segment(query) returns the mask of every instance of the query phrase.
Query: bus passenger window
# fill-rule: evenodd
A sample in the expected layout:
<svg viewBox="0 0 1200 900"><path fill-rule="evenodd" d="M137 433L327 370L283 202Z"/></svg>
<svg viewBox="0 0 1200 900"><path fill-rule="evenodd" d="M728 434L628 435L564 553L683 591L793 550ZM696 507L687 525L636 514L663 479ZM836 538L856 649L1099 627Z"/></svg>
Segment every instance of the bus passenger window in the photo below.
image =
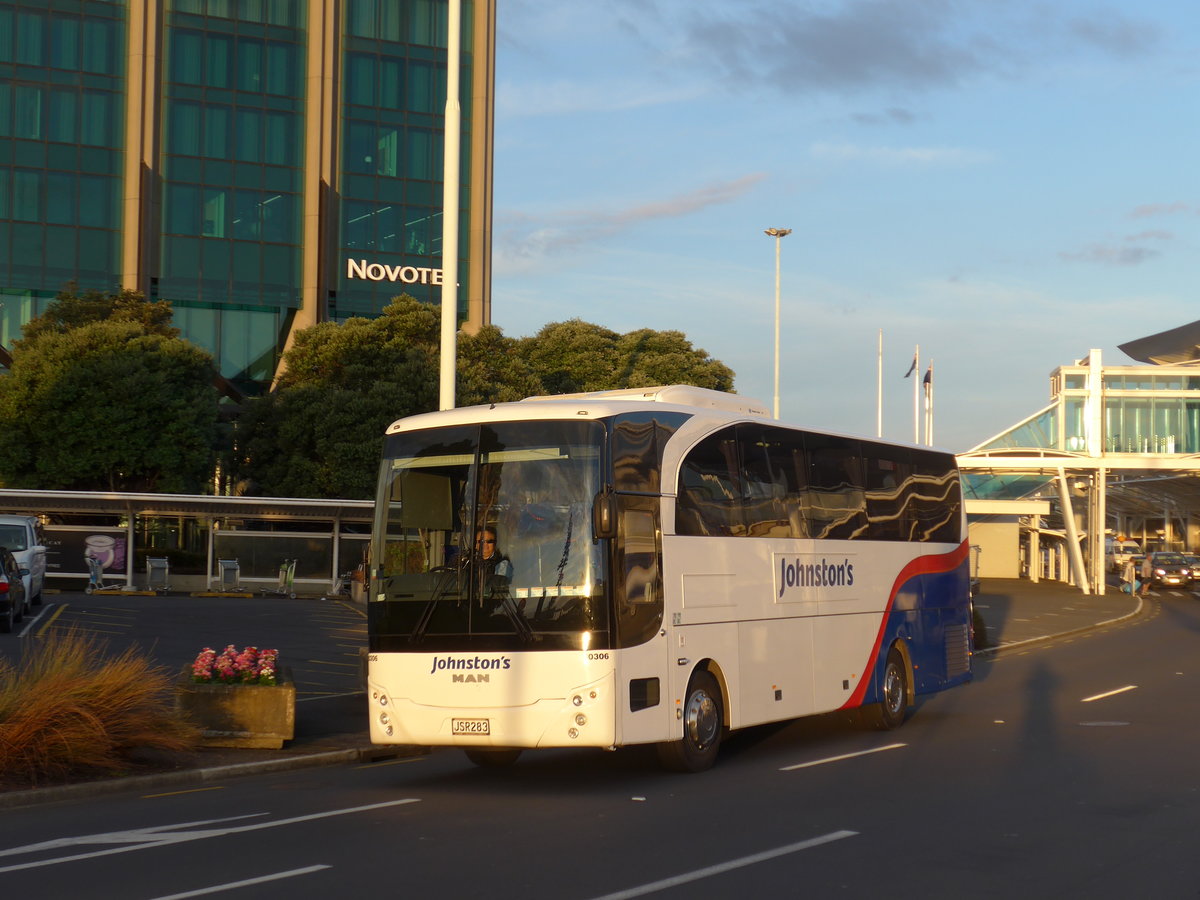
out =
<svg viewBox="0 0 1200 900"><path fill-rule="evenodd" d="M742 491L736 442L731 428L706 439L689 452L680 470L677 492L677 510L676 533L684 535L733 536L745 534L742 513Z"/></svg>

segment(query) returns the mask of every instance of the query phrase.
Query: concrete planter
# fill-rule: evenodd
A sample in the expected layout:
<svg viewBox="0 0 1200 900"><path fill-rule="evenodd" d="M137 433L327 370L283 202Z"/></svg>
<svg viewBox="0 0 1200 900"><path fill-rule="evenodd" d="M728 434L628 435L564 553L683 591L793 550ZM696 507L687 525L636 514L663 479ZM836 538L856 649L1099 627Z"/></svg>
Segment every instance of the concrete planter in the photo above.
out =
<svg viewBox="0 0 1200 900"><path fill-rule="evenodd" d="M212 747L278 749L294 737L295 709L295 685L287 668L279 669L277 685L258 685L191 682L189 666L175 689L175 707L203 729L202 745Z"/></svg>

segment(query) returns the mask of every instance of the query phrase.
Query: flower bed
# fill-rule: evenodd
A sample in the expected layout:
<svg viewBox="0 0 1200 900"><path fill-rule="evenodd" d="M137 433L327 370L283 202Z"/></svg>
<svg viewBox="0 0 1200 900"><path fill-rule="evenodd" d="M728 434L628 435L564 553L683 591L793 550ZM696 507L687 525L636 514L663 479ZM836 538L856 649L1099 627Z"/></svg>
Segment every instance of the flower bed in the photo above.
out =
<svg viewBox="0 0 1200 900"><path fill-rule="evenodd" d="M286 669L279 668L277 651L247 647L240 651L232 644L219 654L210 648L204 648L190 667L186 668L175 693L176 708L203 729L201 744L214 747L265 748L278 749L294 737L295 686Z"/></svg>

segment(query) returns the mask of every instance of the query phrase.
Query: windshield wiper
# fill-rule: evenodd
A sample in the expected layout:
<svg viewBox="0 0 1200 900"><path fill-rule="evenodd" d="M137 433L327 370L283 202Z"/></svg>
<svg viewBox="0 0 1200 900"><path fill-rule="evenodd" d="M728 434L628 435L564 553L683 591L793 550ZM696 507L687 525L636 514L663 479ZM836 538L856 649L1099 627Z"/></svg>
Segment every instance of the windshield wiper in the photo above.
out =
<svg viewBox="0 0 1200 900"><path fill-rule="evenodd" d="M533 631L514 601L509 591L505 587L501 592L500 606L513 625L515 631L524 642L528 643L534 640Z"/></svg>
<svg viewBox="0 0 1200 900"><path fill-rule="evenodd" d="M457 569L447 568L440 570L435 570L429 574L437 574L439 578L427 603L410 636L410 641L416 643L422 640L438 603L445 599L451 586L457 582L460 573Z"/></svg>

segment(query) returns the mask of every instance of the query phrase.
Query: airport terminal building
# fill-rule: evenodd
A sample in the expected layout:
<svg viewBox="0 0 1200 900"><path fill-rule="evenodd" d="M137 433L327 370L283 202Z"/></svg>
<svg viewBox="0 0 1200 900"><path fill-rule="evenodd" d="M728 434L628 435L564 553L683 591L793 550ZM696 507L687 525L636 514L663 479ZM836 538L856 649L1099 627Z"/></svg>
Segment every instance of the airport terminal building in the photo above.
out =
<svg viewBox="0 0 1200 900"><path fill-rule="evenodd" d="M1123 535L1145 550L1197 551L1200 539L1200 321L1120 345L1121 351L1140 364L1105 364L1099 349L1050 373L1050 402L1042 409L957 458L964 477L973 544L979 548L978 565L982 577L1044 577L1067 581L1089 592L1104 592L1107 572L1105 541Z"/></svg>
<svg viewBox="0 0 1200 900"><path fill-rule="evenodd" d="M257 393L271 383L292 332L321 321L376 315L400 292L440 304L447 0L0 0L0 363L25 324L71 282L81 290L135 290L171 302L184 337L212 352L221 374L240 392ZM458 319L469 331L489 323L495 18L494 0L467 0L462 4L460 217Z"/></svg>

